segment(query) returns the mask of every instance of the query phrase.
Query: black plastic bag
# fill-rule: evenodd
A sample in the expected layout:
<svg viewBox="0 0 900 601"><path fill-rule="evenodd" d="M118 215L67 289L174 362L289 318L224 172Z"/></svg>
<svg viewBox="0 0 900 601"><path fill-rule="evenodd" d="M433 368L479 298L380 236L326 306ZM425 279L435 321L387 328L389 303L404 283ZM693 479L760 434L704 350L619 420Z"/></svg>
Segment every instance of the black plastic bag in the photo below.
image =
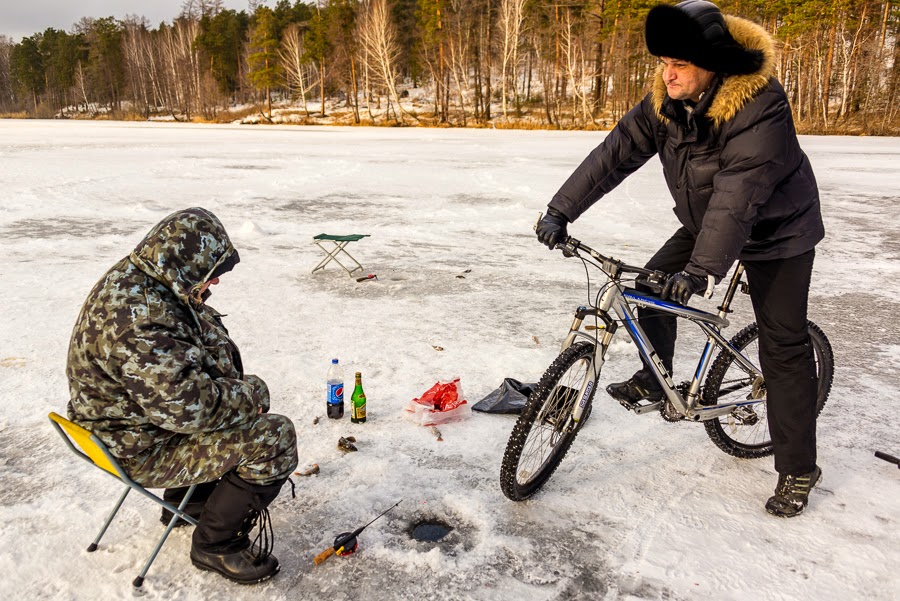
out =
<svg viewBox="0 0 900 601"><path fill-rule="evenodd" d="M530 394L536 386L536 382L526 384L511 378L505 378L500 387L490 393L472 407L472 411L506 414L517 414L522 412Z"/></svg>

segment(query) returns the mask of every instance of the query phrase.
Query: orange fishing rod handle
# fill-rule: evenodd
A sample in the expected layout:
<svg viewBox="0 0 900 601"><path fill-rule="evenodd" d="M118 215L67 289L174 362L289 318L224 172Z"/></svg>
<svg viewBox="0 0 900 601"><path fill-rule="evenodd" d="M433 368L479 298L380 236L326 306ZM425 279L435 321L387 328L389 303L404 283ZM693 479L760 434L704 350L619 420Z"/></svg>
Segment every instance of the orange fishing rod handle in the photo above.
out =
<svg viewBox="0 0 900 601"><path fill-rule="evenodd" d="M333 547L329 547L321 553L314 558L314 564L318 565L326 560L335 553L335 549Z"/></svg>

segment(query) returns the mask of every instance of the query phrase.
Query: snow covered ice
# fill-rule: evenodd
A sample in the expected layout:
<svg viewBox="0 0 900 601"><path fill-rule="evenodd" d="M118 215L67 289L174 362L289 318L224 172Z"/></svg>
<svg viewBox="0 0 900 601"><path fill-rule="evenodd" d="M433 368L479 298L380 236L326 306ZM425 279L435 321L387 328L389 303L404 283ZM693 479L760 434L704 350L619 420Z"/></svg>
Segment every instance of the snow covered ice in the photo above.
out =
<svg viewBox="0 0 900 601"><path fill-rule="evenodd" d="M875 449L900 456L897 412L900 389L900 262L900 139L803 137L820 185L827 236L817 249L809 316L827 332L835 352L834 388L819 422L819 461L825 476L803 517L777 520L762 509L777 480L771 459L739 460L720 452L696 423L667 424L654 415L634 416L600 390L592 416L555 475L537 496L518 505L505 499L499 488L499 464L515 417L477 414L440 428L444 440L402 418L403 406L439 380L458 376L471 404L511 377L533 383L556 355L574 308L587 300L583 266L538 244L531 229L539 211L604 133L425 129L256 127L90 122L0 121L0 596L4 599L117 599L131 597L131 584L162 531L156 506L132 494L94 554L84 552L118 495L119 485L66 450L45 415L64 411L68 393L64 371L69 337L81 304L94 282L161 218L178 209L201 205L219 215L241 253L241 264L215 287L209 303L223 313L249 373L262 375L272 391L272 411L290 416L298 429L301 469L317 462L320 474L296 479L297 499L285 489L272 508L281 575L259 587L241 587L190 566L190 528L174 532L149 572L143 594L146 599L431 599L524 600L601 599L897 599L900 592L900 469L873 457ZM630 263L643 263L678 226L655 158L569 228L572 236ZM324 419L325 373L332 357L339 357L346 373L363 372L370 421L360 425ZM335 266L311 276L322 255L311 239L315 234L372 234L348 248L378 280L358 283ZM341 532L355 529L400 499L404 502L361 534L359 553L314 567L311 560ZM600 385L626 377L639 365L634 347L620 339L610 352ZM697 360L702 336L682 327L675 380L685 379ZM408 528L424 518L445 522L455 529L437 544L411 541ZM740 295L729 337L752 319L748 297ZM335 447L339 436L355 435L359 451L344 455Z"/></svg>

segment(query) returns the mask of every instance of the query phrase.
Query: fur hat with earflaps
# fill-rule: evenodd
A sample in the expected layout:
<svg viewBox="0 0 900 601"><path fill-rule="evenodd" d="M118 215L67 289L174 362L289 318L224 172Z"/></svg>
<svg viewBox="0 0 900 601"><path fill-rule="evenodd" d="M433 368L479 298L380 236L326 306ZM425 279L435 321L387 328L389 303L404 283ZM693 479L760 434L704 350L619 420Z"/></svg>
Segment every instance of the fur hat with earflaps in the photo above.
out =
<svg viewBox="0 0 900 601"><path fill-rule="evenodd" d="M657 5L648 12L645 29L645 37L648 50L652 55L688 61L706 70L727 75L742 75L756 72L763 64L763 53L758 50L747 49L736 42L727 28L722 14L717 6L705 0L685 0L675 5Z"/></svg>

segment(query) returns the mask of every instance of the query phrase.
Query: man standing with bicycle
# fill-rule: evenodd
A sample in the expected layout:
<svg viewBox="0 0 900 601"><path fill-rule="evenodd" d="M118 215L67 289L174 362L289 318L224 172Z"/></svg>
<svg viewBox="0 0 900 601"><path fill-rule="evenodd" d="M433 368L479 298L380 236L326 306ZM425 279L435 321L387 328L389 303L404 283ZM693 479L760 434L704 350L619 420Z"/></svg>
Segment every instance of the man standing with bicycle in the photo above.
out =
<svg viewBox="0 0 900 601"><path fill-rule="evenodd" d="M704 0L686 0L674 6L658 5L648 13L645 32L648 51L661 59L651 92L632 109L573 173L549 203L547 212L537 227L538 239L552 249L567 236L566 226L656 154L660 156L667 185L675 201L674 211L682 225L648 262L646 268L671 273L661 296L685 305L694 293L709 295L737 259L744 261L759 331L760 361L767 392L768 420L779 478L774 494L765 505L769 513L787 518L800 514L807 505L809 491L822 476L816 461L816 370L807 328L807 304L815 246L824 236L817 186L811 165L799 145L787 97L774 75L774 41L764 29L744 19L723 15L715 5ZM671 373L676 334L676 317L641 308L639 322L667 370ZM646 364L627 381L608 385L608 394L625 403L663 399L663 390Z"/></svg>

